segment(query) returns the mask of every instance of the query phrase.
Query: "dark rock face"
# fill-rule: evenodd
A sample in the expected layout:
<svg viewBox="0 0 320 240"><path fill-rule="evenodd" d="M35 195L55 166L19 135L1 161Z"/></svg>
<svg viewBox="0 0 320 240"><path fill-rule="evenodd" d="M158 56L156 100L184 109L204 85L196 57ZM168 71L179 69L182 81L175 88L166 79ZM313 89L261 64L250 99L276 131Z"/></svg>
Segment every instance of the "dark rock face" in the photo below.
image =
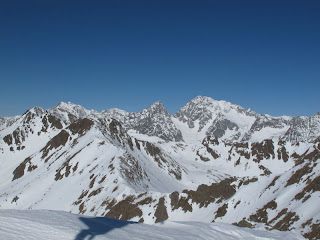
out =
<svg viewBox="0 0 320 240"><path fill-rule="evenodd" d="M58 129L62 129L63 127L63 126L60 120L54 116L53 116L49 114L50 115L44 115L42 118L43 128L42 126L42 131L45 132L47 131L49 127Z"/></svg>
<svg viewBox="0 0 320 240"><path fill-rule="evenodd" d="M235 187L231 185L236 179L234 178L228 178L230 179L225 179L218 183L214 183L210 186L203 184L198 187L196 191L190 190L185 190L182 192L187 194L187 197L181 197L176 205L174 205L173 209L175 209L182 208L185 212L188 211L192 211L192 206L188 203L190 199L193 202L197 203L201 207L206 207L211 203L215 202L216 200L220 200L220 201L228 199L233 196L236 192ZM175 196L173 194L171 198ZM176 198L175 201L176 203Z"/></svg>
<svg viewBox="0 0 320 240"><path fill-rule="evenodd" d="M294 173L287 182L286 186L288 186L299 183L302 179L302 177L306 175L307 174L312 172L312 166L308 163L303 166L303 167L299 169L295 172Z"/></svg>
<svg viewBox="0 0 320 240"><path fill-rule="evenodd" d="M258 178L254 177L255 178L250 178L245 180L242 182L240 182L244 185L247 185L251 183L259 181L258 180Z"/></svg>
<svg viewBox="0 0 320 240"><path fill-rule="evenodd" d="M67 129L68 129L74 134L78 134L83 135L86 131L90 130L94 123L92 120L85 118L83 119L81 119L75 122L71 123Z"/></svg>
<svg viewBox="0 0 320 240"><path fill-rule="evenodd" d="M8 144L9 146L13 143L13 139L11 134L6 135L3 139L4 141L4 142Z"/></svg>
<svg viewBox="0 0 320 240"><path fill-rule="evenodd" d="M199 149L196 154L198 157L199 155L200 160L204 161L205 162L211 161L210 160L210 159L200 154Z"/></svg>
<svg viewBox="0 0 320 240"><path fill-rule="evenodd" d="M49 115L48 118L49 123L51 123L51 127L54 127L58 129L62 129L63 127L61 121L57 118L55 116Z"/></svg>
<svg viewBox="0 0 320 240"><path fill-rule="evenodd" d="M39 118L41 121L40 126L41 130L36 133L40 136L42 132L46 133L50 128L55 129L62 129L63 127L60 120L44 111L43 109L36 107L31 109L26 112L21 116L12 118L6 120L5 125L10 126L14 124L20 123L14 131L3 138L4 142L5 142L9 145L16 145L16 147L12 147L12 150L22 150L26 147L22 145L30 136L34 134L38 123Z"/></svg>
<svg viewBox="0 0 320 240"><path fill-rule="evenodd" d="M240 227L243 227L252 228L255 226L244 219L241 220L241 221L237 223L233 223L233 225Z"/></svg>
<svg viewBox="0 0 320 240"><path fill-rule="evenodd" d="M292 224L300 219L298 215L295 214L297 213L292 212L288 212L284 217L273 226L273 229L277 229L281 231L287 231L292 229Z"/></svg>
<svg viewBox="0 0 320 240"><path fill-rule="evenodd" d="M214 147L219 145L220 144L218 139L215 137L209 136L205 138L204 138L202 142L202 146L203 144L204 148L199 148L201 149L197 150L196 155L199 156L200 160L201 160L205 162L211 161L207 154L208 152L212 157L213 159L217 159L221 156L220 155L217 151L213 149Z"/></svg>
<svg viewBox="0 0 320 240"><path fill-rule="evenodd" d="M307 185L302 191L303 192L298 193L295 197L296 200L299 200L305 197L311 196L310 195L312 193L318 191L320 191L320 176L317 177L311 181L309 180L308 184ZM307 195L308 193L309 195Z"/></svg>
<svg viewBox="0 0 320 240"><path fill-rule="evenodd" d="M36 165L32 165L31 160L31 158L29 157L25 159L13 172L13 177L12 181L16 180L16 179L20 178L24 175L26 166L27 166L27 164L29 165L28 170L30 172L37 168L37 166Z"/></svg>
<svg viewBox="0 0 320 240"><path fill-rule="evenodd" d="M253 161L259 162L263 159L266 159L275 158L274 147L273 141L271 140L264 140L263 142L259 143L253 143L251 148L252 154L255 158L255 160Z"/></svg>
<svg viewBox="0 0 320 240"><path fill-rule="evenodd" d="M173 207L178 205L179 199L179 192L175 191L176 192L171 193L169 196L171 200L171 206L173 209Z"/></svg>
<svg viewBox="0 0 320 240"><path fill-rule="evenodd" d="M156 218L155 223L167 220L168 218L168 216L166 208L164 202L165 202L164 197L161 197L159 200L157 207L157 208L154 215Z"/></svg>
<svg viewBox="0 0 320 240"><path fill-rule="evenodd" d="M200 185L196 191L188 190L184 190L183 193L188 195L186 197L182 196L177 192L170 193L167 199L170 199L170 205L172 211L176 210L180 208L184 211L193 211L189 201L199 204L199 207L207 207L211 203L215 202L219 203L228 199L234 195L236 191L234 186L230 185L237 179L230 178L221 181L221 182L210 185ZM137 201L140 197L147 194L146 192L136 196L132 195L119 202L109 200L102 205L107 205L106 209L109 212L104 216L124 220L129 220L135 217L142 217L142 211L139 206L149 204L157 200L150 197L145 197L141 200ZM168 212L165 202L165 196L158 197L158 203L155 206L154 213L155 223L160 222L168 219ZM224 216L227 212L228 204L224 203L216 214L216 217ZM88 193L84 191L76 204L80 204L83 198Z"/></svg>
<svg viewBox="0 0 320 240"><path fill-rule="evenodd" d="M315 240L320 239L320 223L316 223L318 224L308 224L306 225L310 225L311 231L305 234L304 233L304 237L311 240Z"/></svg>
<svg viewBox="0 0 320 240"><path fill-rule="evenodd" d="M12 134L9 134L4 137L3 136L3 141L9 146L14 144L14 145L18 146L17 147L19 151L21 147L20 146L25 140L26 139L25 132L18 127L18 128L13 131Z"/></svg>
<svg viewBox="0 0 320 240"><path fill-rule="evenodd" d="M133 203L135 199L134 196L128 196L127 198L119 202L110 208L110 211L104 216L108 217L123 220L127 220L132 219L132 218L137 216L140 217L142 216L142 212L141 210L136 203Z"/></svg>
<svg viewBox="0 0 320 240"><path fill-rule="evenodd" d="M66 142L68 141L69 137L70 136L68 132L64 130L61 130L59 134L58 134L50 140L47 144L41 151L42 153L43 151L42 158L48 157L47 156L50 150L55 149L56 149L61 146L65 146Z"/></svg>
<svg viewBox="0 0 320 240"><path fill-rule="evenodd" d="M249 148L249 146L248 142L244 143L243 143L236 142L231 144L232 146L232 150L235 150L236 154L237 153L242 157L247 158L245 159L250 159L251 154L252 154ZM231 158L230 154L229 157L230 158Z"/></svg>
<svg viewBox="0 0 320 240"><path fill-rule="evenodd" d="M285 142L283 141L279 141L278 145L280 146L277 151L279 161L280 160L282 159L285 162L287 162L289 158L289 156L285 146L284 147Z"/></svg>
<svg viewBox="0 0 320 240"><path fill-rule="evenodd" d="M225 204L219 208L216 213L215 218L217 218L225 216L227 212L228 204Z"/></svg>
<svg viewBox="0 0 320 240"><path fill-rule="evenodd" d="M268 215L267 211L268 209L272 209L273 210L277 208L277 203L273 200L268 203L262 208L258 210L257 211L257 212L249 217L250 221L258 222L263 223L267 223L269 219L268 220Z"/></svg>

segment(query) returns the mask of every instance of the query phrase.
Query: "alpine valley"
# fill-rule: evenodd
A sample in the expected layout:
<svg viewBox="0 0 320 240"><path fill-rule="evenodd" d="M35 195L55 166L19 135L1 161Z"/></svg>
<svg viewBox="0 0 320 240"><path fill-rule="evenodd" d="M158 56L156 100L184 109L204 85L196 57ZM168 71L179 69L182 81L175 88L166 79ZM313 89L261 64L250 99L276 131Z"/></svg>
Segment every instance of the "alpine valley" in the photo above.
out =
<svg viewBox="0 0 320 240"><path fill-rule="evenodd" d="M282 231L294 230L300 232L307 239L320 239L320 113L308 117L272 116L258 113L227 102L199 96L192 100L184 106L174 115L170 115L161 102L157 102L140 112L132 113L117 109L111 109L100 112L86 109L78 105L63 102L53 108L45 110L38 107L34 107L21 116L0 118L0 209L43 209L56 210L92 216L103 216L111 218L147 223L157 223L165 220L176 221L219 222L248 228L263 227L268 230L276 229Z"/></svg>

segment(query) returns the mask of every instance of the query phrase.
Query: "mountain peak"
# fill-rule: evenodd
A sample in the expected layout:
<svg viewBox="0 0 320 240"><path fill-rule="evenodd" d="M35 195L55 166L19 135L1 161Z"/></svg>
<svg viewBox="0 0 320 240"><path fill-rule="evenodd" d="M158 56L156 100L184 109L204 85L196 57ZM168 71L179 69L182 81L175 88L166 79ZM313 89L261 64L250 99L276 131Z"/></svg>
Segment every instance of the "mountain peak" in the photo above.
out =
<svg viewBox="0 0 320 240"><path fill-rule="evenodd" d="M74 114L75 113L83 115L87 115L99 113L97 111L93 110L89 110L82 106L77 104L75 104L71 102L60 102L56 107L49 109L52 110L60 110Z"/></svg>
<svg viewBox="0 0 320 240"><path fill-rule="evenodd" d="M216 100L210 97L204 96L198 96L196 97L191 100L191 102L206 101L216 101Z"/></svg>
<svg viewBox="0 0 320 240"><path fill-rule="evenodd" d="M147 108L142 111L143 112L148 112L159 113L164 114L169 116L170 115L165 107L161 101L158 101L154 103Z"/></svg>
<svg viewBox="0 0 320 240"><path fill-rule="evenodd" d="M84 118L92 114L94 114L97 112L93 110L88 110L81 106L73 103L71 102L60 102L58 105L48 110L51 114L63 121L66 122L72 122L78 119Z"/></svg>
<svg viewBox="0 0 320 240"><path fill-rule="evenodd" d="M204 96L197 96L197 97L193 99L188 103L186 105L190 104L200 106L207 107L211 107L212 109L221 110L225 110L229 111L232 108L242 109L244 110L241 106L234 104L233 104L230 102L222 100L216 100L210 97Z"/></svg>
<svg viewBox="0 0 320 240"><path fill-rule="evenodd" d="M215 100L209 97L203 96L198 96L182 107L173 117L184 123L186 123L189 128L194 130L196 134L202 132L199 136L201 138L207 135L213 135L217 137L225 137L234 140L240 140L243 136L245 131L248 131L256 119L257 114L249 110L247 110L238 105L222 100Z"/></svg>
<svg viewBox="0 0 320 240"><path fill-rule="evenodd" d="M153 107L157 107L157 108L161 107L162 108L163 107L164 109L164 106L162 102L160 101L156 101L156 102L149 106L149 108Z"/></svg>
<svg viewBox="0 0 320 240"><path fill-rule="evenodd" d="M61 101L58 105L53 108L60 108L64 109L76 107L76 106L79 107L83 108L82 106L75 104L71 102L70 101L66 102Z"/></svg>

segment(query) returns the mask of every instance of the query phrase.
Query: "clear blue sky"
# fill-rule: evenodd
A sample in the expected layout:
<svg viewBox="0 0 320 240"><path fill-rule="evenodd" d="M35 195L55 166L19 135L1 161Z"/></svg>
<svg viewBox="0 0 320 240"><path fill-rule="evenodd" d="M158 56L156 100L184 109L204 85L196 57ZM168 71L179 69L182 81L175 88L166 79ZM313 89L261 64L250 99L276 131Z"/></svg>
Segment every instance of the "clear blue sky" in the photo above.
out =
<svg viewBox="0 0 320 240"><path fill-rule="evenodd" d="M38 0L10 0L0 2L0 116L10 116L22 113L33 106L39 106L45 108L53 107L61 101L70 101L90 109L102 110L115 107L129 111L139 111L156 101L161 100L170 112L174 113L183 105L198 95L208 96L218 100L225 100L262 113L274 115L312 115L320 110L320 0L294 0L258 0L247 1L211 0L155 0L137 1L113 0L106 1Z"/></svg>

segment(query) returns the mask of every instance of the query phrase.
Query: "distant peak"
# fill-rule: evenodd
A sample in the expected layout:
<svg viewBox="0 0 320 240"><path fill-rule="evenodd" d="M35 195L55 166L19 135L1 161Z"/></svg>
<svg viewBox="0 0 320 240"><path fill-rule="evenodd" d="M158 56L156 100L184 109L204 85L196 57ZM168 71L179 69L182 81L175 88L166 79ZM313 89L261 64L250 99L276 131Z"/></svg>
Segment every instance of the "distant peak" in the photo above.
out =
<svg viewBox="0 0 320 240"><path fill-rule="evenodd" d="M145 110L153 112L161 112L167 114L169 114L165 107L161 101L158 101L154 103L144 110L145 112Z"/></svg>
<svg viewBox="0 0 320 240"><path fill-rule="evenodd" d="M165 109L165 108L162 102L160 101L158 101L154 103L145 109Z"/></svg>
<svg viewBox="0 0 320 240"><path fill-rule="evenodd" d="M75 104L71 102L60 102L58 105L51 109L53 110L57 110L72 111L90 111L88 110L87 109L80 105ZM95 110L90 110L93 111Z"/></svg>
<svg viewBox="0 0 320 240"><path fill-rule="evenodd" d="M217 100L210 97L204 96L198 96L196 97L190 101L193 102L203 102L214 103L218 103L228 105L236 105L234 104L233 104L230 102L223 100Z"/></svg>
<svg viewBox="0 0 320 240"><path fill-rule="evenodd" d="M65 102L61 101L56 107L66 107L73 106L77 106L77 105L71 102Z"/></svg>
<svg viewBox="0 0 320 240"><path fill-rule="evenodd" d="M215 101L213 98L205 96L198 96L193 99L190 101Z"/></svg>
<svg viewBox="0 0 320 240"><path fill-rule="evenodd" d="M198 96L189 102L197 105L212 106L216 108L222 109L224 108L228 108L232 105L235 105L231 103L223 100L216 100L210 97L204 96Z"/></svg>
<svg viewBox="0 0 320 240"><path fill-rule="evenodd" d="M157 101L150 106L163 106L163 103L161 101Z"/></svg>

